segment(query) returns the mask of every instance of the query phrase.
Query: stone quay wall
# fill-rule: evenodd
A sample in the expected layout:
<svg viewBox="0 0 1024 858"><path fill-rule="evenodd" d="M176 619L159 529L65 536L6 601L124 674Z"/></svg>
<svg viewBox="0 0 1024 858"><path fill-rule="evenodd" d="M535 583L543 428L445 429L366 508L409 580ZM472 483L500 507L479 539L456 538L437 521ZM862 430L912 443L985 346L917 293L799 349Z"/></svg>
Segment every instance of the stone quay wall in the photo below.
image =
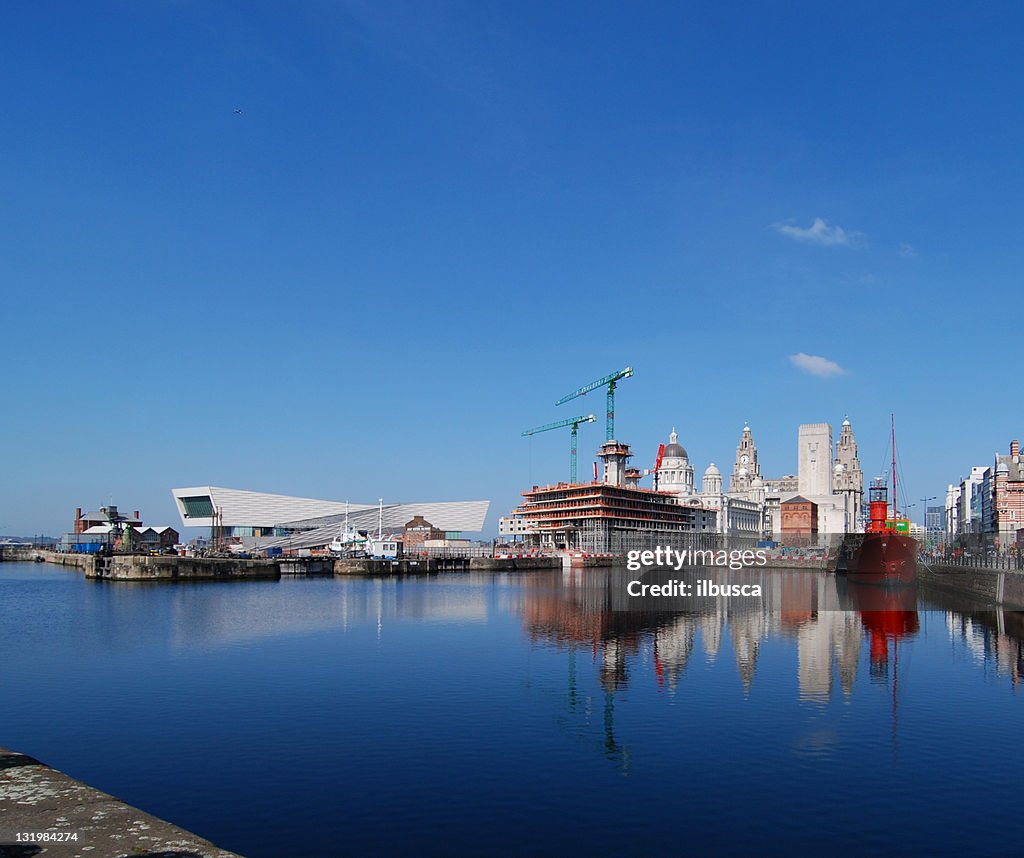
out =
<svg viewBox="0 0 1024 858"><path fill-rule="evenodd" d="M279 563L274 560L246 560L230 558L211 558L168 556L115 556L106 558L98 557L85 572L85 577L94 579L118 581L167 581L200 580L256 579L278 580L281 576Z"/></svg>
<svg viewBox="0 0 1024 858"><path fill-rule="evenodd" d="M1024 574L1018 572L987 569L967 568L961 566L921 562L918 568L918 579L923 583L949 591L975 597L980 600L1016 610L1024 610Z"/></svg>
<svg viewBox="0 0 1024 858"><path fill-rule="evenodd" d="M236 853L229 852L177 826L141 811L108 794L99 791L28 756L0 748L0 855L49 855L73 858L113 858L117 856L178 856L182 858L239 858ZM39 842L17 842L18 833L38 836Z"/></svg>

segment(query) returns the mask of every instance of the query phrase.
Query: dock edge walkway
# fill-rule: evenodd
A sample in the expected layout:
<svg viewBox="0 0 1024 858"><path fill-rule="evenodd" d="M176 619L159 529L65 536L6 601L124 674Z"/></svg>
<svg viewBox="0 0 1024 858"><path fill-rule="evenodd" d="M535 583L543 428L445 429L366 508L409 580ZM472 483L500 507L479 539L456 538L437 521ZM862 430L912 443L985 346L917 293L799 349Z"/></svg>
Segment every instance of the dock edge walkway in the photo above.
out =
<svg viewBox="0 0 1024 858"><path fill-rule="evenodd" d="M112 796L91 787L28 756L0 747L0 857L29 858L48 856L55 858L218 858L241 858L237 854L222 849L172 824L137 809ZM77 840L69 842L18 842L18 833L52 833L77 834Z"/></svg>

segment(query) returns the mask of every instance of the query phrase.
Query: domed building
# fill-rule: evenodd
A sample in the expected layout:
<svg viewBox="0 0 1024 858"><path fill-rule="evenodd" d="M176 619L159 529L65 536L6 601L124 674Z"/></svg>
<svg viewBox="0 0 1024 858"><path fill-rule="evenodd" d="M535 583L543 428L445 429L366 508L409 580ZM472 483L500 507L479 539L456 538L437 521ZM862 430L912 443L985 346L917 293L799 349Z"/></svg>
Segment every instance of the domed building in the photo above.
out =
<svg viewBox="0 0 1024 858"><path fill-rule="evenodd" d="M669 437L669 443L665 446L660 466L657 472L659 489L666 491L671 491L682 497L688 497L694 493L694 470L689 461L687 451L678 442L678 436L674 428Z"/></svg>
<svg viewBox="0 0 1024 858"><path fill-rule="evenodd" d="M745 499L732 498L724 493L722 474L712 462L704 472L700 492L696 489L694 481L694 470L686 450L679 442L674 427L663 452L660 466L657 471L657 485L660 490L672 492L677 495L681 504L699 507L715 515L714 529L718 534L756 538L760 534L761 514L757 504Z"/></svg>
<svg viewBox="0 0 1024 858"><path fill-rule="evenodd" d="M707 495L715 495L722 494L722 489L723 485L721 473L712 461L704 473L702 483L702 494Z"/></svg>

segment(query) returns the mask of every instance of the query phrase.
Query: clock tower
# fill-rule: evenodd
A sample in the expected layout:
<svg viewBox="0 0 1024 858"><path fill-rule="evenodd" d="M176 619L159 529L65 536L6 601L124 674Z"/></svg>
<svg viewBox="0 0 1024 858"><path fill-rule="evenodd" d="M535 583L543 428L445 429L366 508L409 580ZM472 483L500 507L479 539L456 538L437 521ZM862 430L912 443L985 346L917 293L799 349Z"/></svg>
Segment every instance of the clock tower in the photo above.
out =
<svg viewBox="0 0 1024 858"><path fill-rule="evenodd" d="M833 470L834 493L847 495L847 532L856 532L859 528L862 505L863 487L863 477L858 456L857 444L854 437L850 421L846 418L843 422L836 448Z"/></svg>
<svg viewBox="0 0 1024 858"><path fill-rule="evenodd" d="M750 426L745 424L740 442L736 450L736 457L733 471L730 482L729 492L741 492L750 489L752 481L761 476L757 455L757 448L751 433Z"/></svg>

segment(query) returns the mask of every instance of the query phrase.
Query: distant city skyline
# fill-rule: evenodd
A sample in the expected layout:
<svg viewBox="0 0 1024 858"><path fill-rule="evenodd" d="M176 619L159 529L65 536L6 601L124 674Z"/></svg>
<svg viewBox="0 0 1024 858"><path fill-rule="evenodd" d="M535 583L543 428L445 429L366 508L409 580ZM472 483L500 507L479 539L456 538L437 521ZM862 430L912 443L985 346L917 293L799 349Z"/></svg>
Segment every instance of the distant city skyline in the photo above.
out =
<svg viewBox="0 0 1024 858"><path fill-rule="evenodd" d="M9 417L1 425L0 534L62 533L76 508L112 503L141 512L147 524L177 524L172 486L215 485L352 502L491 499L486 535L530 485L568 479L568 431L520 438L526 428L593 411L599 423L579 428L580 477L585 480L603 432L603 393L555 408L557 397L628 364L637 372L617 390L616 432L646 468L674 426L698 473L714 461L726 476L745 421L751 424L765 473L796 473L798 424L852 420L866 480L885 468L893 410L909 502L936 495L1024 433L1017 399L1022 174L1017 144L1024 120L1011 109L1024 65L1018 42L1024 11L1017 5L861 7L709 8L501 4L157 5L11 5L2 32L7 133L0 145L0 269L6 320L0 344Z"/></svg>

